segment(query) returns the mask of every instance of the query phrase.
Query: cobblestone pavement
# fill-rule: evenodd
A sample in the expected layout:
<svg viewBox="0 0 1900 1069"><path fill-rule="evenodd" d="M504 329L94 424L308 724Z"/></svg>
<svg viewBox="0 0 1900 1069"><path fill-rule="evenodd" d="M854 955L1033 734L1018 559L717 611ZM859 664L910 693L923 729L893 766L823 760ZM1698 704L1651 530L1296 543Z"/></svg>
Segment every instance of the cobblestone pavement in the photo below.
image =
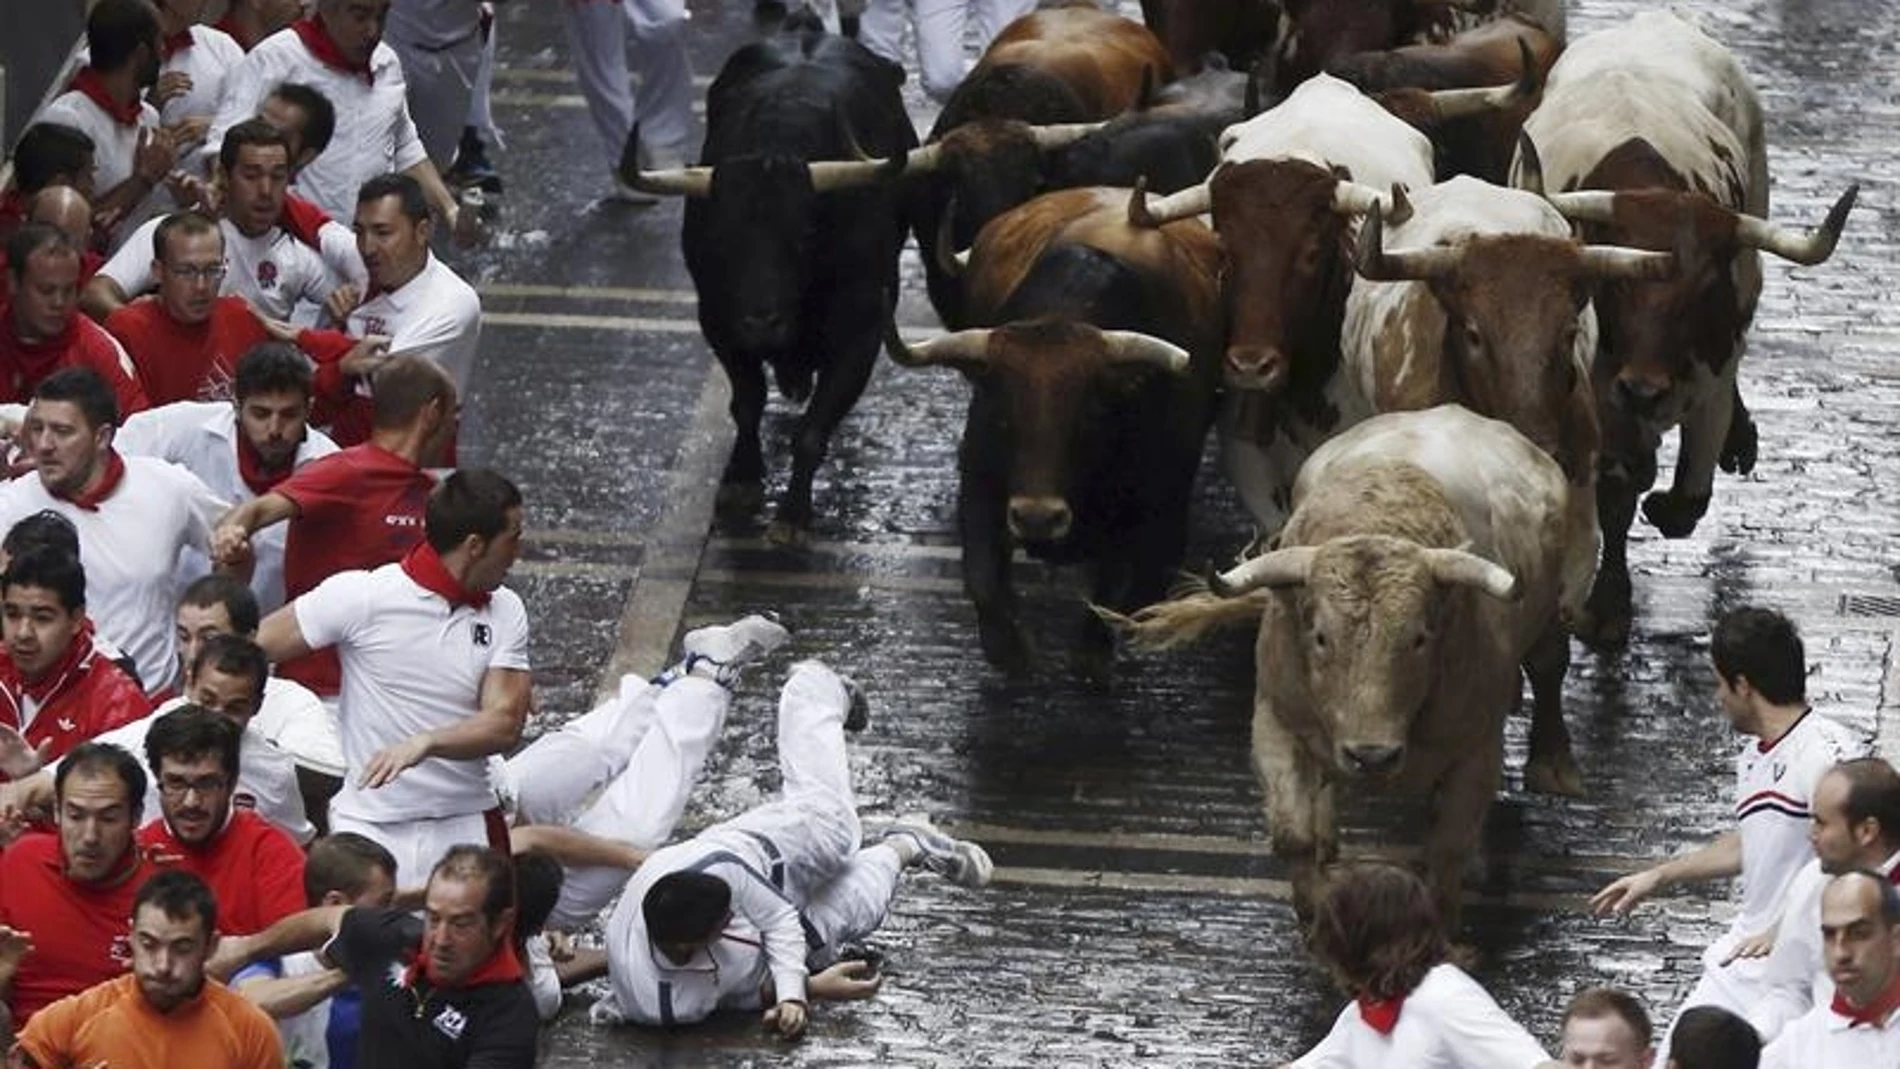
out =
<svg viewBox="0 0 1900 1069"><path fill-rule="evenodd" d="M1010 686L983 668L954 548L954 453L967 394L959 377L882 367L818 477L816 545L802 554L768 547L757 523L707 529L711 487L728 440L723 383L700 340L678 247L679 205L642 210L589 204L606 186L606 166L567 66L556 4L500 4L506 217L492 247L457 261L483 284L488 318L465 434L471 458L516 474L530 501L531 544L514 582L533 607L542 728L580 711L621 668L657 669L678 628L776 606L798 636L798 654L828 656L867 684L878 720L852 751L863 806L872 815L923 808L990 845L1001 869L993 890L969 894L920 877L907 883L884 934L890 982L873 1003L822 1010L806 1043L783 1048L747 1019L680 1036L594 1028L573 1008L548 1035L548 1065L1270 1065L1301 1050L1325 1027L1339 1000L1297 947L1281 867L1270 857L1245 752L1251 666L1244 636L1179 657L1126 662L1107 686L1082 683L1065 653L1080 609L1075 576L1019 566L1031 624L1049 655L1037 680ZM1491 814L1485 868L1470 881L1480 974L1505 1005L1548 1041L1563 998L1586 983L1623 984L1666 1011L1693 981L1700 948L1728 915L1720 890L1675 896L1619 924L1585 918L1581 898L1613 875L1724 828L1734 747L1710 698L1704 629L1719 608L1754 600L1788 609L1808 632L1816 704L1873 732L1890 709L1891 613L1900 610L1893 552L1900 529L1900 303L1900 165L1900 24L1881 0L1697 0L1691 7L1756 76L1769 116L1775 218L1812 225L1849 180L1864 188L1837 257L1816 269L1771 260L1742 384L1762 430L1762 460L1752 478L1718 477L1715 505L1694 538L1666 544L1640 525L1631 551L1639 611L1633 642L1618 657L1579 656L1566 692L1590 799L1572 803L1522 794L1523 723L1512 724L1506 789ZM776 781L769 728L781 659L750 681L688 821L699 825L768 796ZM1193 559L1228 556L1246 534L1238 506L1210 470L1200 493ZM694 2L695 69L708 76L748 31L749 5ZM1368 799L1345 807L1349 852L1388 852L1411 833L1402 808ZM907 253L901 323L932 328L914 255ZM1588 0L1570 14L1576 36L1644 5ZM773 408L768 450L783 480L790 412Z"/></svg>

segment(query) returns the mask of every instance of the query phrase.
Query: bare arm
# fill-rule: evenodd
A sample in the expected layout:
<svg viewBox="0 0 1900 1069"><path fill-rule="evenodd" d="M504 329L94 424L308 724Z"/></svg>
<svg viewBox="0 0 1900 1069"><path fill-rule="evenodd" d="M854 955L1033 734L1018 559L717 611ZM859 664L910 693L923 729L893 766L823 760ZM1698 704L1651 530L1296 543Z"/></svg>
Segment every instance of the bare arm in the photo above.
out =
<svg viewBox="0 0 1900 1069"><path fill-rule="evenodd" d="M531 692L531 673L518 669L489 668L483 677L479 708L475 714L451 726L418 733L371 756L360 781L365 788L377 788L394 780L402 771L432 756L465 761L503 752L518 744L528 711Z"/></svg>
<svg viewBox="0 0 1900 1069"><path fill-rule="evenodd" d="M114 312L129 302L130 298L118 281L103 274L97 274L86 284L79 298L79 304L82 311L94 320L101 323Z"/></svg>
<svg viewBox="0 0 1900 1069"><path fill-rule="evenodd" d="M212 558L220 563L235 563L249 558L249 535L262 528L291 519L299 514L299 508L289 497L272 491L242 503L231 509L217 520L212 536Z"/></svg>
<svg viewBox="0 0 1900 1069"><path fill-rule="evenodd" d="M282 663L308 654L313 650L304 637L296 617L294 603L285 605L274 611L262 622L256 639L272 663Z"/></svg>
<svg viewBox="0 0 1900 1069"><path fill-rule="evenodd" d="M1730 831L1704 846L1682 853L1648 869L1616 880L1592 898L1591 905L1594 912L1601 914L1608 912L1623 914L1648 897L1675 886L1737 875L1741 872L1741 842L1738 831Z"/></svg>
<svg viewBox="0 0 1900 1069"><path fill-rule="evenodd" d="M633 870L643 863L648 852L623 842L589 834L569 827L556 825L528 825L511 829L510 835L512 852L519 854L530 850L542 850L563 865L569 867L609 867Z"/></svg>
<svg viewBox="0 0 1900 1069"><path fill-rule="evenodd" d="M270 977L256 977L239 982L234 989L274 1019L291 1017L307 1011L347 986L348 976L338 969L327 969L322 971L298 976Z"/></svg>
<svg viewBox="0 0 1900 1069"><path fill-rule="evenodd" d="M402 172L416 180L421 186L432 211L446 228L454 229L458 217L459 205L454 196L442 180L433 163L426 158Z"/></svg>
<svg viewBox="0 0 1900 1069"><path fill-rule="evenodd" d="M206 966L207 973L224 980L245 964L267 957L280 957L293 953L317 949L336 935L351 906L319 906L285 917L261 932L246 936L225 936L220 938L214 954Z"/></svg>

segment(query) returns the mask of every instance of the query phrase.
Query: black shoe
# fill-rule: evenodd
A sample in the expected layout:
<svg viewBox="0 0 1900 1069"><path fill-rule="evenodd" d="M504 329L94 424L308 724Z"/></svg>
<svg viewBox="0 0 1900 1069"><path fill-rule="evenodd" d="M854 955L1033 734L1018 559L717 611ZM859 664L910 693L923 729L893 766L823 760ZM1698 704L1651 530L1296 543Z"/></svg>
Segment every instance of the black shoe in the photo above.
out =
<svg viewBox="0 0 1900 1069"><path fill-rule="evenodd" d="M458 147L456 159L444 179L451 185L462 188L475 186L490 194L503 194L503 183L501 177L486 155L486 145L475 127L465 127Z"/></svg>
<svg viewBox="0 0 1900 1069"><path fill-rule="evenodd" d="M861 687L851 677L840 674L839 678L843 684L849 698L848 710L842 727L847 733L856 734L862 732L870 723L870 711L868 700Z"/></svg>

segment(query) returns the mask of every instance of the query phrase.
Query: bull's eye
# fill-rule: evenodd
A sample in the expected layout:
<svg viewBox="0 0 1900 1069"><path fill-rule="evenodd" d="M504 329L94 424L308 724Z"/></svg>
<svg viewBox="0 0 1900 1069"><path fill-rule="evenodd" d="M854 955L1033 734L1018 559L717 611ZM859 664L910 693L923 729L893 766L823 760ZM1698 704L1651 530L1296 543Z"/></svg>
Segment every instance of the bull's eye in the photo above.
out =
<svg viewBox="0 0 1900 1069"><path fill-rule="evenodd" d="M1420 652L1424 650L1427 644L1428 638L1425 632L1421 631L1415 634L1412 644L1412 648L1414 652Z"/></svg>
<svg viewBox="0 0 1900 1069"><path fill-rule="evenodd" d="M1468 322L1463 327L1465 345L1468 352L1475 354L1483 351L1483 336L1475 326Z"/></svg>
<svg viewBox="0 0 1900 1069"><path fill-rule="evenodd" d="M1319 629L1315 628L1312 633L1312 639L1316 649L1323 650L1327 649L1327 641L1325 633Z"/></svg>

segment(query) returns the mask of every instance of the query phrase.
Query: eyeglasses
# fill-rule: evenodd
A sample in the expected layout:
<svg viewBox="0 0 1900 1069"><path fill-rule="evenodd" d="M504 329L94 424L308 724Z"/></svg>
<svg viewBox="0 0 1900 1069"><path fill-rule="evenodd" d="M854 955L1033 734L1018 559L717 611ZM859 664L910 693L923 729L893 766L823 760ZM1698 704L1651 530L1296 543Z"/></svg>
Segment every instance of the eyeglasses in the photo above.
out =
<svg viewBox="0 0 1900 1069"><path fill-rule="evenodd" d="M225 777L213 775L194 778L172 775L159 776L158 787L161 794L174 799L180 799L195 792L201 798L226 791L230 783Z"/></svg>
<svg viewBox="0 0 1900 1069"><path fill-rule="evenodd" d="M227 273L228 268L225 263L215 265L197 266L178 266L166 265L165 271L185 281L208 282L217 282L222 280Z"/></svg>

